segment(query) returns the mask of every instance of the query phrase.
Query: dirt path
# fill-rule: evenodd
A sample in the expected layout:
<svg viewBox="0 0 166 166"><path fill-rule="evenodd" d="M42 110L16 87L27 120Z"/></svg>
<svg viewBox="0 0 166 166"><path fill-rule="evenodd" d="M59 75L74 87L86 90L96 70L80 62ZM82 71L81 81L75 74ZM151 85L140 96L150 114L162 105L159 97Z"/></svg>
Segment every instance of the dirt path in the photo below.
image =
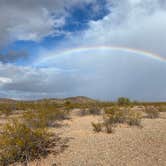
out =
<svg viewBox="0 0 166 166"><path fill-rule="evenodd" d="M51 165L49 163L55 163L59 166L165 166L166 164L166 119L162 118L158 119L144 119L142 122L143 128L141 129L136 127L120 126L115 129L115 133L111 134L101 133L94 133L91 124L92 121L97 121L101 117L93 116L87 116L81 117L73 115L72 119L64 122L65 125L56 131L64 138L69 138L68 147L61 153L56 157L49 158L49 160L45 160L45 164L43 161L42 165Z"/></svg>

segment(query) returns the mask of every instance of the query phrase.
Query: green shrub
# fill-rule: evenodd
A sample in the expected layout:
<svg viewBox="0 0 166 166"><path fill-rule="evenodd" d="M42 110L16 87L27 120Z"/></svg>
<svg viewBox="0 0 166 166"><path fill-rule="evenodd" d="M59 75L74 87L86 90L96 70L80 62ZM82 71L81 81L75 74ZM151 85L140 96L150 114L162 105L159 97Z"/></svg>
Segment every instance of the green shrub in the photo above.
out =
<svg viewBox="0 0 166 166"><path fill-rule="evenodd" d="M145 111L147 115L147 117L152 119L160 117L159 116L159 111L156 107L152 106L147 106L145 109Z"/></svg>
<svg viewBox="0 0 166 166"><path fill-rule="evenodd" d="M106 132L109 133L113 133L113 125L109 123L105 123Z"/></svg>
<svg viewBox="0 0 166 166"><path fill-rule="evenodd" d="M110 132L114 131L112 130L115 125L119 123L126 123L130 125L133 125L140 126L141 122L141 113L135 111L130 109L131 108L120 108L116 106L117 107L112 107L108 109L105 110L105 113L103 117L104 122L104 126L105 126L107 132Z"/></svg>
<svg viewBox="0 0 166 166"><path fill-rule="evenodd" d="M13 104L5 103L1 103L0 106L0 113L6 116L12 115L11 114L14 109L12 105Z"/></svg>
<svg viewBox="0 0 166 166"><path fill-rule="evenodd" d="M96 107L89 107L91 108L81 109L79 113L80 116L93 115L100 115L101 113L100 109Z"/></svg>
<svg viewBox="0 0 166 166"><path fill-rule="evenodd" d="M91 125L92 123L93 129L95 132L100 132L102 129L102 124L100 123L96 123L92 122Z"/></svg>
<svg viewBox="0 0 166 166"><path fill-rule="evenodd" d="M134 111L129 110L128 115L126 119L127 124L131 125L132 126L136 125L134 126L140 126L141 124L141 113Z"/></svg>
<svg viewBox="0 0 166 166"><path fill-rule="evenodd" d="M100 108L96 107L92 107L90 108L89 109L89 114L96 115L100 115L101 113L101 112Z"/></svg>
<svg viewBox="0 0 166 166"><path fill-rule="evenodd" d="M126 120L126 110L123 110L118 107L112 107L110 108L105 110L105 113L110 122L110 123L114 124L115 123L124 123Z"/></svg>
<svg viewBox="0 0 166 166"><path fill-rule="evenodd" d="M23 114L23 119L26 124L30 127L35 128L44 128L52 125L53 122L58 119L64 119L66 114L65 111L55 110L56 109L52 110L51 109L49 110L42 110L44 109L35 111L32 110L28 111Z"/></svg>
<svg viewBox="0 0 166 166"><path fill-rule="evenodd" d="M1 146L0 153L0 165L8 165L11 163L18 161L22 162L24 161L28 161L37 158L41 155L46 155L47 153L47 149L49 142L49 134L44 130L33 130L24 124L17 121L13 121L12 123L7 123L4 127L1 134L0 135L0 148Z"/></svg>
<svg viewBox="0 0 166 166"><path fill-rule="evenodd" d="M130 100L130 99L123 97L118 98L118 102L117 100L118 105L129 105L131 103Z"/></svg>
<svg viewBox="0 0 166 166"><path fill-rule="evenodd" d="M158 108L159 112L166 112L166 105L162 105L164 106L159 106Z"/></svg>

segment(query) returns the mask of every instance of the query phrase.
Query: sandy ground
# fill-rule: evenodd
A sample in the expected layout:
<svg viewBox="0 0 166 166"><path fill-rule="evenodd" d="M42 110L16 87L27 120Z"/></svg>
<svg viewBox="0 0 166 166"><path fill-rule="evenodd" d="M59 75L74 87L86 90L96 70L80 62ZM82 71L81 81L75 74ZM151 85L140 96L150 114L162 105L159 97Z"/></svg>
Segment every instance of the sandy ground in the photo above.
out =
<svg viewBox="0 0 166 166"><path fill-rule="evenodd" d="M51 155L46 158L40 162L36 162L29 165L48 166L46 165L53 166L111 166L166 166L166 113L162 113L161 118L155 119L143 119L142 124L143 128L134 127L130 127L126 125L120 125L115 129L115 133L111 134L101 133L94 133L91 124L91 122L99 121L102 118L98 116L87 116L81 117L73 114L72 119L64 121L62 126L55 130L63 139L69 140L66 143L67 146L64 151L55 156Z"/></svg>

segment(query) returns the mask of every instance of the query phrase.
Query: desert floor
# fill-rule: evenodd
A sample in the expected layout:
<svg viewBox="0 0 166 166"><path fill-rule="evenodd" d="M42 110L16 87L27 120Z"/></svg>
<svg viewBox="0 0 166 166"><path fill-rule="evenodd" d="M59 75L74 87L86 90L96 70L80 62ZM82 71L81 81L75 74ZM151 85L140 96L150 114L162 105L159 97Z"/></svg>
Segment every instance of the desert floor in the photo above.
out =
<svg viewBox="0 0 166 166"><path fill-rule="evenodd" d="M114 133L110 134L104 133L102 132L98 133L94 133L91 124L91 122L101 121L101 116L94 116L90 115L86 116L79 116L74 113L71 115L71 119L64 121L60 123L58 128L54 129L57 134L61 137L61 152L55 155L50 155L40 161L30 163L30 165L47 166L56 166L54 165L61 166L166 166L166 113L161 113L160 118L154 119L142 119L142 128L138 127L132 127L125 125L120 125L116 127ZM74 110L75 112L78 110Z"/></svg>

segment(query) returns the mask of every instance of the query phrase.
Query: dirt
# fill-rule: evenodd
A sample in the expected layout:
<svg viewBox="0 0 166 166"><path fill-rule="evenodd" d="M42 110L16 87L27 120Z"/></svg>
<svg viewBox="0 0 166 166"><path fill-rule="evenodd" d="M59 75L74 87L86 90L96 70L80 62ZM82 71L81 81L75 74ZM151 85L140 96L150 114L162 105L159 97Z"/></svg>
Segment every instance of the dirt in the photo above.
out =
<svg viewBox="0 0 166 166"><path fill-rule="evenodd" d="M41 161L34 162L29 165L48 166L54 165L61 166L166 166L166 113L162 113L161 117L156 119L142 119L142 128L138 127L132 127L125 125L120 125L114 129L114 133L110 134L104 133L103 132L97 133L93 132L93 129L91 125L91 122L101 121L101 116L85 116L81 117L74 113L73 112L71 119L62 122L62 126L56 129L52 129L63 139L67 139L66 148L62 152L55 156L50 154L46 159L42 159Z"/></svg>

